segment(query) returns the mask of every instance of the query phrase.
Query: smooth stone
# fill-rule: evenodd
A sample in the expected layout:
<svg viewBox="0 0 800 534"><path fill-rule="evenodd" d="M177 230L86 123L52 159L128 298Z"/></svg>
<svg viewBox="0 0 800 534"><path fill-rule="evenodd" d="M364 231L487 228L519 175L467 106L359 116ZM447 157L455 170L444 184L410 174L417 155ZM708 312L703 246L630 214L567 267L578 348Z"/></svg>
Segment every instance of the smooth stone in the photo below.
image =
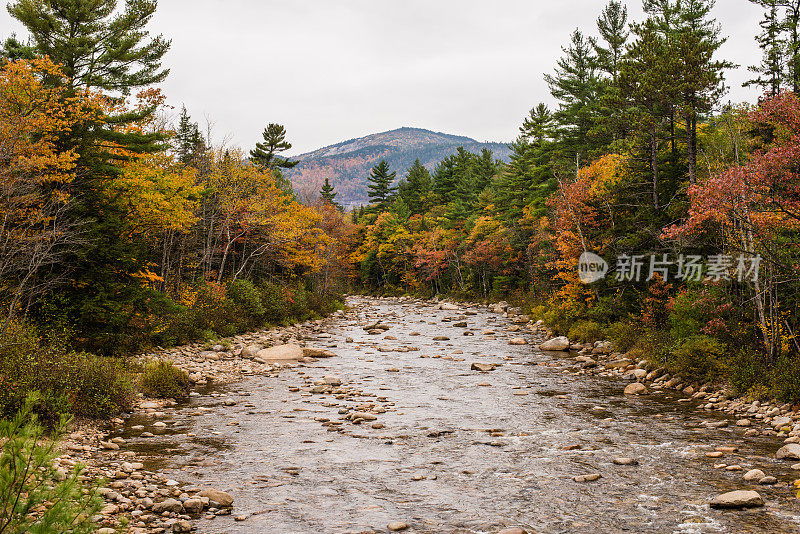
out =
<svg viewBox="0 0 800 534"><path fill-rule="evenodd" d="M387 529L393 532L407 530L409 527L409 525L403 522L392 522L387 525Z"/></svg>
<svg viewBox="0 0 800 534"><path fill-rule="evenodd" d="M744 474L743 479L748 482L757 482L764 478L766 475L762 470L758 469L753 469Z"/></svg>
<svg viewBox="0 0 800 534"><path fill-rule="evenodd" d="M582 483L585 482L592 482L600 479L602 474L596 473L593 474L581 475L573 477L573 481Z"/></svg>
<svg viewBox="0 0 800 534"><path fill-rule="evenodd" d="M791 443L781 447L776 453L776 459L800 460L800 444L795 443Z"/></svg>
<svg viewBox="0 0 800 534"><path fill-rule="evenodd" d="M629 385L624 389L624 395L647 395L649 392L647 388L641 383L637 382Z"/></svg>
<svg viewBox="0 0 800 534"><path fill-rule="evenodd" d="M301 360L304 356L303 350L299 345L293 344L284 344L258 351L256 357L266 361L285 360Z"/></svg>
<svg viewBox="0 0 800 534"><path fill-rule="evenodd" d="M568 350L570 345L568 338L564 336L560 336L546 341L539 346L539 349L545 351L555 351L559 352Z"/></svg>
<svg viewBox="0 0 800 534"><path fill-rule="evenodd" d="M208 488L201 491L199 495L201 497L206 497L212 502L216 504L221 507L228 507L232 506L234 499L231 495L225 492L211 488Z"/></svg>
<svg viewBox="0 0 800 534"><path fill-rule="evenodd" d="M713 508L728 509L747 508L764 506L764 502L762 498L757 492L750 490L736 490L716 496L709 505Z"/></svg>

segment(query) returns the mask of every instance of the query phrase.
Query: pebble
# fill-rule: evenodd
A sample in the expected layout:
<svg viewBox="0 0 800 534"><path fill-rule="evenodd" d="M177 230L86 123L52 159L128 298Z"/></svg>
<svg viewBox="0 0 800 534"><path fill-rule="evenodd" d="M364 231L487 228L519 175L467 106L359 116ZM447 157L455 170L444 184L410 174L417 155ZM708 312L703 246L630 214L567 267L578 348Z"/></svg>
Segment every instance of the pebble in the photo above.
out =
<svg viewBox="0 0 800 534"><path fill-rule="evenodd" d="M409 527L409 525L403 522L392 522L387 525L387 529L390 531L394 532L407 530Z"/></svg>

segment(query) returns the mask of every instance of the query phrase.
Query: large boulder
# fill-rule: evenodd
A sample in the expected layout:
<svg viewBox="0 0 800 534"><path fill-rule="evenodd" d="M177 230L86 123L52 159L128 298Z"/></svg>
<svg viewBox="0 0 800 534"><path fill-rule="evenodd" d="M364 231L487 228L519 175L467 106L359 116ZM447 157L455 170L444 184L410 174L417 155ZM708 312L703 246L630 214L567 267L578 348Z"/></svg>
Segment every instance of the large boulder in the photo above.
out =
<svg viewBox="0 0 800 534"><path fill-rule="evenodd" d="M256 357L266 361L297 360L304 358L303 350L299 345L293 344L284 344L265 349L259 350L256 355Z"/></svg>
<svg viewBox="0 0 800 534"><path fill-rule="evenodd" d="M539 346L540 350L547 351L566 351L569 349L570 343L568 338L564 336L560 336L546 341Z"/></svg>
<svg viewBox="0 0 800 534"><path fill-rule="evenodd" d="M748 490L736 490L719 495L712 500L710 504L711 508L730 509L758 507L764 506L764 502L762 498L756 491Z"/></svg>
<svg viewBox="0 0 800 534"><path fill-rule="evenodd" d="M796 443L790 443L781 447L776 453L776 459L800 460L800 444Z"/></svg>
<svg viewBox="0 0 800 534"><path fill-rule="evenodd" d="M234 499L231 495L225 492L211 488L207 488L200 492L199 496L208 498L210 502L216 504L217 506L226 508L233 506Z"/></svg>

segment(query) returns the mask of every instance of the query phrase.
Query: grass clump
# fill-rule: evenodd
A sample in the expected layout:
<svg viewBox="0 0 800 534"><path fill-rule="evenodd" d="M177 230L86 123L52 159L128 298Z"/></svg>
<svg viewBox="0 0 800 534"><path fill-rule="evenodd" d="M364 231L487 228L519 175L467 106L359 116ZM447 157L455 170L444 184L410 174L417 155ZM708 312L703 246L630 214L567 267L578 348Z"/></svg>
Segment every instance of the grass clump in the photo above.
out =
<svg viewBox="0 0 800 534"><path fill-rule="evenodd" d="M140 378L140 388L143 394L150 397L159 398L176 398L185 397L189 392L189 378L188 373L176 367L173 363L165 361L150 362L145 366Z"/></svg>

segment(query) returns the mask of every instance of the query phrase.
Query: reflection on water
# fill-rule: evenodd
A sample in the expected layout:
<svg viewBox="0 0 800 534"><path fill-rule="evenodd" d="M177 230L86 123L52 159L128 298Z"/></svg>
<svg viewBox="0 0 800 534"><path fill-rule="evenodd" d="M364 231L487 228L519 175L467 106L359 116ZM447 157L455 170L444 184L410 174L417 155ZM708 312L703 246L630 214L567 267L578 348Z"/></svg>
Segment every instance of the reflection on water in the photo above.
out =
<svg viewBox="0 0 800 534"><path fill-rule="evenodd" d="M133 450L147 458L148 468L168 469L171 477L186 484L214 486L236 496L234 515L249 514L246 522L235 522L231 516L198 522L198 532L220 533L307 532L333 533L383 531L389 521L405 521L415 532L484 533L515 525L537 533L584 532L800 532L800 508L788 487L756 487L768 503L764 509L737 512L709 510L707 502L722 491L751 488L741 477L747 469L758 468L786 483L795 479L787 466L772 459L779 444L774 438L743 438L743 430L734 426L712 430L698 427L699 422L722 416L691 410L691 403L679 403L675 392L625 399L622 382L572 375L574 361L565 355L539 353L528 346L508 346L504 319L475 307L473 315L384 301L351 300L355 313L331 323L332 340L318 340L319 344L336 343L337 358L282 372L279 378L254 377L216 390L238 404L224 407L210 391L175 410L168 431L156 432L147 418L130 418L125 433ZM322 421L341 422L339 411L370 403L388 410L376 419L386 428L372 428L371 422L343 423L344 435ZM333 375L362 394L349 399L307 394L306 381ZM361 327L381 317L390 327L391 340L365 332ZM706 458L705 453L720 445L736 445L740 451L720 459ZM471 362L503 364L490 373L470 372ZM597 482L576 483L574 475L602 473ZM714 462L741 465L745 471L714 470ZM611 462L615 457L635 458L640 464L622 467ZM156 436L143 439L133 425L143 425ZM379 352L404 345L421 349L413 352ZM486 339L485 329L496 330L497 340ZM467 329L453 326L454 319L468 322ZM433 342L434 336L449 336L449 341ZM200 415L197 407L211 408Z"/></svg>

